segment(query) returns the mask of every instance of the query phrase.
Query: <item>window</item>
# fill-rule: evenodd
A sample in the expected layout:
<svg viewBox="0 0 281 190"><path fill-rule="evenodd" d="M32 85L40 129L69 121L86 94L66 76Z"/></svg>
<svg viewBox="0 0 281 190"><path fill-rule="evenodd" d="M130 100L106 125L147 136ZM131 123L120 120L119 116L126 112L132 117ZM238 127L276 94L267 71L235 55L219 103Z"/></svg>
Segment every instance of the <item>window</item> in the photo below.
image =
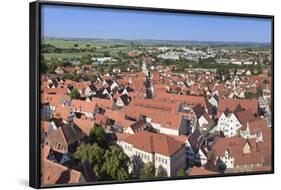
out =
<svg viewBox="0 0 281 190"><path fill-rule="evenodd" d="M165 159L165 164L167 164L167 159Z"/></svg>

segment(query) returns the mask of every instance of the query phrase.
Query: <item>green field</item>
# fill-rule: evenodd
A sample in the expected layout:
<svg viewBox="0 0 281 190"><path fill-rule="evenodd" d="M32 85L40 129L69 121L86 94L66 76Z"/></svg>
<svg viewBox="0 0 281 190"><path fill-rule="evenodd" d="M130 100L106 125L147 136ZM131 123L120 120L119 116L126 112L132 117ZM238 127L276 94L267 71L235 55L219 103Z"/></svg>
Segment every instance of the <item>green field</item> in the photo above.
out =
<svg viewBox="0 0 281 190"><path fill-rule="evenodd" d="M102 53L90 52L74 52L72 53L43 53L43 56L47 59L53 58L64 59L64 58L71 59L75 59L83 57L81 56L91 55L93 57L100 57L104 55Z"/></svg>
<svg viewBox="0 0 281 190"><path fill-rule="evenodd" d="M90 46L91 47L101 48L104 46L117 45L121 45L128 46L128 44L127 42L117 41L99 40L89 40L85 39L77 40L65 39L61 39L47 38L43 40L43 44L50 44L55 46L58 48L73 48L74 46L74 44L78 44L78 47L83 48L87 48L88 43Z"/></svg>
<svg viewBox="0 0 281 190"><path fill-rule="evenodd" d="M90 47L100 47L100 44L93 43L93 42L80 41L72 40L74 41L68 40L51 39L47 39L43 41L43 44L50 44L56 46L58 48L70 48L74 47L74 44L78 44L78 47L83 48L87 48L87 44L90 44Z"/></svg>
<svg viewBox="0 0 281 190"><path fill-rule="evenodd" d="M115 41L112 42L99 40L88 40L90 41L82 40L74 40L54 39L50 39L46 38L48 39L43 40L43 44L49 44L54 46L58 48L69 49L74 48L74 44L78 44L77 48L86 49L84 48L89 49L87 52L80 52L73 50L75 52L59 53L43 53L43 54L46 59L55 58L63 59L64 58L72 59L73 58L81 58L81 57L86 55L90 55L94 57L103 57L105 52L111 53L109 54L112 55L120 51L126 53L133 49L128 45L130 44L121 42ZM121 47L112 47L115 45L124 45ZM90 47L86 47L89 43ZM97 48L95 49L91 49L92 48Z"/></svg>

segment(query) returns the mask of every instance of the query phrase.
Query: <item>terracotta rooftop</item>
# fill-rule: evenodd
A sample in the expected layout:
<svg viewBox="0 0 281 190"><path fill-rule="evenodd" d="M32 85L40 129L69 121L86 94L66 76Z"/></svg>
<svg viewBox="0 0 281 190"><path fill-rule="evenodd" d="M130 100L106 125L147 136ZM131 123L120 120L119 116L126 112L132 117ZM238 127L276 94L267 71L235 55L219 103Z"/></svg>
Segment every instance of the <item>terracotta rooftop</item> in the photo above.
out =
<svg viewBox="0 0 281 190"><path fill-rule="evenodd" d="M178 114L171 113L162 111L162 112L156 109L152 108L136 106L132 106L130 105L122 108L120 111L125 113L128 116L138 119L140 115L145 116L148 118L151 118L151 122L161 124L161 127L172 129L178 129L180 125L180 123L182 119L182 115Z"/></svg>
<svg viewBox="0 0 281 190"><path fill-rule="evenodd" d="M96 98L92 98L91 101L92 103L96 103L97 106L105 110L106 109L112 109L113 104L113 100L107 99Z"/></svg>
<svg viewBox="0 0 281 190"><path fill-rule="evenodd" d="M74 99L73 101L72 99L71 106L72 107L74 111L80 111L84 112L93 113L96 107L96 103L92 102L85 101L81 100Z"/></svg>
<svg viewBox="0 0 281 190"><path fill-rule="evenodd" d="M218 103L218 112L224 112L228 107L229 111L234 112L238 105L240 104L243 109L251 111L254 113L257 113L258 106L258 102L257 100L239 99L220 99Z"/></svg>
<svg viewBox="0 0 281 190"><path fill-rule="evenodd" d="M218 174L218 173L213 171L207 170L201 167L194 167L190 170L189 175L190 176L205 175L211 175Z"/></svg>
<svg viewBox="0 0 281 190"><path fill-rule="evenodd" d="M255 120L255 115L253 114L254 113L248 110L243 110L245 111L237 112L235 114L237 118L243 126L245 126L247 122Z"/></svg>
<svg viewBox="0 0 281 190"><path fill-rule="evenodd" d="M71 169L57 163L44 159L43 158L41 165L41 181L42 185L62 184L77 183L81 181L79 180L84 178L81 172Z"/></svg>
<svg viewBox="0 0 281 190"><path fill-rule="evenodd" d="M128 143L133 145L135 148L151 153L156 153L161 154L167 156L171 156L176 152L183 147L184 143L173 138L169 136L161 134L148 132L146 131L141 131L133 135L131 135L124 139L122 140Z"/></svg>
<svg viewBox="0 0 281 190"><path fill-rule="evenodd" d="M41 104L45 104L47 103L52 106L56 106L61 105L67 101L70 101L70 97L66 95L56 94L44 94L42 95L41 96Z"/></svg>
<svg viewBox="0 0 281 190"><path fill-rule="evenodd" d="M198 96L182 95L167 93L158 93L155 95L155 99L158 100L160 100L168 102L172 102L184 103L188 105L195 105L199 104L205 107L206 109L206 101L204 96Z"/></svg>
<svg viewBox="0 0 281 190"><path fill-rule="evenodd" d="M90 119L85 119L85 118L83 119L75 118L73 121L74 124L78 127L88 136L89 136L91 129L94 127L95 121L94 121Z"/></svg>
<svg viewBox="0 0 281 190"><path fill-rule="evenodd" d="M215 140L211 148L214 153L215 156L224 156L226 150L227 151L228 151L231 157L234 157L234 165L245 165L259 163L265 163L266 156L267 156L266 152L263 151L260 146L263 146L263 143L257 143L255 138L248 139L244 139L241 137L232 137L228 138L215 138ZM250 152L248 153L243 152L244 147L247 143L250 147Z"/></svg>
<svg viewBox="0 0 281 190"><path fill-rule="evenodd" d="M47 134L49 129L50 123L51 122L45 121L41 121L40 127L41 127L46 134Z"/></svg>
<svg viewBox="0 0 281 190"><path fill-rule="evenodd" d="M66 106L62 106L60 105L61 106L57 106L56 105L55 110L52 114L52 117L58 119L68 120L68 118L69 114L73 111L72 110L70 107Z"/></svg>
<svg viewBox="0 0 281 190"><path fill-rule="evenodd" d="M165 102L156 100L148 99L144 99L136 98L131 101L130 105L138 106L140 107L157 109L162 111L166 111L176 113L178 109L179 104L177 103L173 103Z"/></svg>

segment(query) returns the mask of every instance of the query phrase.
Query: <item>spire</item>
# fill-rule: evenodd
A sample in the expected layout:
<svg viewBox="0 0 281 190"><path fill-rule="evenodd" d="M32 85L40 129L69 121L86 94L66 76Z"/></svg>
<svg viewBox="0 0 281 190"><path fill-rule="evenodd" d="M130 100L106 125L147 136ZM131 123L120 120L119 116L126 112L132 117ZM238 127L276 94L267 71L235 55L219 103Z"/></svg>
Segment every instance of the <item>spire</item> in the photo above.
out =
<svg viewBox="0 0 281 190"><path fill-rule="evenodd" d="M153 92L152 87L152 83L151 79L152 77L150 72L149 70L147 76L146 74L145 83L146 92L145 96L146 98L151 99L152 97L152 90Z"/></svg>
<svg viewBox="0 0 281 190"><path fill-rule="evenodd" d="M151 73L147 67L146 63L143 63L143 67L142 68L145 75L145 83L144 81L145 89L145 98L151 99L152 97L153 90L152 83L152 77Z"/></svg>

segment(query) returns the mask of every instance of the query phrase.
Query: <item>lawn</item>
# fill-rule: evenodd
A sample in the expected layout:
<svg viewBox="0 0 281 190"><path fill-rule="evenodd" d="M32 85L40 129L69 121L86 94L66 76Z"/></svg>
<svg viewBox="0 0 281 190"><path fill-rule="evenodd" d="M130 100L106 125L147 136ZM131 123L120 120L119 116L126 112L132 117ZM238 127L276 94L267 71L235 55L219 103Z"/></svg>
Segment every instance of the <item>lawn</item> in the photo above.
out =
<svg viewBox="0 0 281 190"><path fill-rule="evenodd" d="M47 38L43 40L44 45L45 44L50 44L55 46L58 48L70 48L74 47L74 44L78 44L78 47L83 48L87 48L88 43L89 44L91 48L92 47L100 48L104 46L117 45L123 45L128 46L128 43L122 41L118 41L100 40L91 40L83 39L79 40L63 39L59 39Z"/></svg>
<svg viewBox="0 0 281 190"><path fill-rule="evenodd" d="M61 59L65 58L70 59L81 58L83 56L90 55L94 57L94 56L99 57L103 56L103 54L102 53L92 52L75 52L71 53L43 53L43 55L46 59L55 58Z"/></svg>
<svg viewBox="0 0 281 190"><path fill-rule="evenodd" d="M76 58L81 58L82 56L89 55L97 57L102 57L104 56L104 52L109 52L110 54L114 54L119 51L124 52L129 52L131 49L128 43L127 44L125 43L116 41L113 41L91 40L86 41L85 39L83 40L72 40L56 39L48 38L43 41L44 44L49 44L53 45L58 48L63 48L67 49L75 47L74 46L74 44L78 44L78 48L88 48L86 44L90 44L90 48L92 47L96 47L97 49L86 51L88 52L75 52L75 50L71 53L45 53L43 54L46 59L54 58L58 58L60 59L65 58L69 59ZM112 47L112 45L124 45L126 44L126 46L118 47Z"/></svg>

